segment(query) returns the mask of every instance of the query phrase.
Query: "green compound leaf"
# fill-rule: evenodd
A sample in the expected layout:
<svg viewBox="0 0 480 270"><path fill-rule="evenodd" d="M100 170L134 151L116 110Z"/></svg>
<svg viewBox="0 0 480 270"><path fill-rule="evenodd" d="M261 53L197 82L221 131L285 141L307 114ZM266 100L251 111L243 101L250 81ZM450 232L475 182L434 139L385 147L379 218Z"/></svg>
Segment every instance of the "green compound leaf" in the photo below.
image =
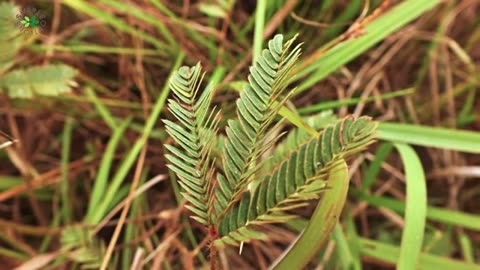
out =
<svg viewBox="0 0 480 270"><path fill-rule="evenodd" d="M177 100L169 99L169 111L179 120L178 124L168 120L163 120L167 131L180 147L165 145L170 153L165 156L169 162L168 167L179 177L179 184L183 190L182 194L189 203L186 207L194 213L192 218L205 225L211 224L208 211L213 196L211 196L214 170L212 160L210 156L214 144L218 120L218 112L210 111L209 108L213 94L213 87L209 88L200 95L199 89L203 78L200 63L193 67L182 67L173 76L170 82L170 86Z"/></svg>
<svg viewBox="0 0 480 270"><path fill-rule="evenodd" d="M292 48L293 39L283 43L283 35L277 35L268 42L268 49L263 50L262 55L251 69L248 78L249 83L241 93L237 103L237 119L228 121L228 125L226 129L227 137L224 147L223 163L224 175L218 175L218 183L215 191L216 199L214 204L215 210L218 215L214 220L222 218L247 189L248 184L252 182L258 169L257 159L275 142L278 137L271 139L267 130L279 110L292 92L291 90L284 98L285 89L292 78L292 70L300 54L300 44Z"/></svg>
<svg viewBox="0 0 480 270"><path fill-rule="evenodd" d="M299 145L304 143L312 137L310 133L305 130L300 128L297 128L290 131L289 132L287 137L280 143L276 146L269 160L265 164L262 168L262 172L271 170L272 166L285 159L291 151L295 150ZM336 122L339 119L330 111L325 111L316 115L306 118L304 122L309 126L315 130L319 130L329 124Z"/></svg>
<svg viewBox="0 0 480 270"><path fill-rule="evenodd" d="M20 69L13 71L5 75L0 81L0 92L6 90L9 96L15 98L31 98L35 96L54 96L70 92L72 86L76 85L73 79L76 74L76 70L67 65L59 64L57 65L51 65L40 67L33 67L22 70Z"/></svg>
<svg viewBox="0 0 480 270"><path fill-rule="evenodd" d="M286 222L295 216L286 214L285 211L304 206L308 200L318 199L321 192L327 188L326 181L335 165L362 150L368 145L373 142L376 135L377 123L366 117L355 119L350 116L327 127L317 136L304 143L289 155L287 159L278 164L272 174L264 178L260 184L254 191L246 193L227 214L220 223L219 228L220 239L214 242L216 246L221 247L227 245L238 245L242 242L247 242L253 239L263 238L263 235L256 231L255 226L268 223Z"/></svg>

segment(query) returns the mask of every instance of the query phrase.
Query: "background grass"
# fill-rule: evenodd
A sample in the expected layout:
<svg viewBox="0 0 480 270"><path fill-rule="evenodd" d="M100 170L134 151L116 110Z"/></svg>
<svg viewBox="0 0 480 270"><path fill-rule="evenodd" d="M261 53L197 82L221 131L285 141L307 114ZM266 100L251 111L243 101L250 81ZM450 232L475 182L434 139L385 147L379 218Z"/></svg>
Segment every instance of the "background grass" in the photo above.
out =
<svg viewBox="0 0 480 270"><path fill-rule="evenodd" d="M285 119L284 130L298 128L316 134L303 117L332 109L337 118L350 114L371 116L380 121L378 142L356 159L348 161L350 186L340 220L320 250L312 253L313 259L289 255L282 258L318 269L480 269L480 157L480 101L478 97L480 52L480 4L477 0L333 1L230 1L88 1L84 0L26 1L11 1L20 7L36 6L47 14L47 30L44 34L24 36L19 31L12 37L0 32L0 129L19 141L0 151L0 264L8 269L21 265L29 269L77 269L83 266L107 269L178 269L209 268L204 228L189 220L174 177L165 166L163 143L171 142L158 118L171 118L164 105L169 95L167 80L172 71L182 65L193 65L200 60L207 72L206 82L217 91L213 103L222 108L223 120L234 114L234 101L245 80L249 66L273 34L282 33L288 38L298 34L304 48L293 87L297 87L295 97L279 113ZM299 231L308 236L311 230L325 225L315 219L308 223L315 208L314 204L297 212L301 217L284 226L269 226L266 231L270 239L244 245L241 254L231 247L220 252L220 262L224 269L266 269L294 242ZM65 64L77 70L70 93L21 99L8 97L6 71L26 69L50 64ZM2 16L2 23L14 21L17 10ZM352 34L350 26L356 23L364 26ZM1 23L2 31L10 26Z"/></svg>

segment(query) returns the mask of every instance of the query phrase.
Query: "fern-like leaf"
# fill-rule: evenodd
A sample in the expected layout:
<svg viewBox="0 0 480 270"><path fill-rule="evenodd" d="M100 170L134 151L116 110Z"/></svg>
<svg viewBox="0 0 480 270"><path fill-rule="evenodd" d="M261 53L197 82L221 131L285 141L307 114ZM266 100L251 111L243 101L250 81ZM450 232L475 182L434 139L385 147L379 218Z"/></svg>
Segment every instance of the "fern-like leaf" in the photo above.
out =
<svg viewBox="0 0 480 270"><path fill-rule="evenodd" d="M218 185L215 191L216 198L214 205L217 216L213 217L216 222L221 219L246 190L249 183L254 179L254 175L259 167L256 163L259 156L273 144L274 140L265 141L269 137L266 130L272 122L279 109L290 95L282 96L292 76L292 69L300 54L300 44L292 49L294 38L284 43L282 35L278 35L268 42L268 49L263 50L262 55L251 69L248 78L249 83L241 93L237 103L237 119L229 121L226 129L227 139L224 146L223 165L224 175L219 174L217 179Z"/></svg>
<svg viewBox="0 0 480 270"><path fill-rule="evenodd" d="M268 161L262 167L262 172L268 174L274 165L286 159L291 151L295 150L299 145L304 143L310 139L313 136L304 129L297 128L288 132L288 136L276 145L274 151L269 155L270 157ZM326 111L304 119L305 123L311 127L316 130L320 130L328 125L336 122L338 118L330 111Z"/></svg>
<svg viewBox="0 0 480 270"><path fill-rule="evenodd" d="M75 85L73 78L76 74L76 70L66 65L60 64L56 65L50 65L42 67L33 67L22 70L17 70L7 73L0 81L0 90L7 90L9 96L16 98L30 98L37 95L50 96L54 96L68 92L71 90L71 86Z"/></svg>
<svg viewBox="0 0 480 270"><path fill-rule="evenodd" d="M179 183L183 190L182 194L189 203L186 207L191 210L194 214L192 218L203 224L207 225L211 224L208 211L211 199L213 172L214 174L213 162L210 157L216 133L218 113L209 110L209 108L213 93L213 88L207 89L199 96L199 90L203 76L200 64L190 68L186 67L182 67L173 76L170 82L170 86L177 100L169 100L169 111L179 120L178 124L168 120L164 120L167 132L172 136L181 149L170 145L165 146L172 154L165 155L169 162L168 167L175 172L179 179Z"/></svg>
<svg viewBox="0 0 480 270"><path fill-rule="evenodd" d="M246 193L227 214L219 225L219 239L215 241L215 245L220 247L226 244L237 245L241 242L246 242L264 237L264 235L256 231L252 226L259 225L266 223L285 222L294 216L285 214L285 211L304 206L307 200L316 199L327 186L325 181L329 173L336 163L360 151L369 144L373 142L377 123L372 121L367 117L362 117L356 120L352 117L348 117L332 125L326 127L319 135L314 137L291 153L287 159L278 164L272 174L266 177L252 193Z"/></svg>

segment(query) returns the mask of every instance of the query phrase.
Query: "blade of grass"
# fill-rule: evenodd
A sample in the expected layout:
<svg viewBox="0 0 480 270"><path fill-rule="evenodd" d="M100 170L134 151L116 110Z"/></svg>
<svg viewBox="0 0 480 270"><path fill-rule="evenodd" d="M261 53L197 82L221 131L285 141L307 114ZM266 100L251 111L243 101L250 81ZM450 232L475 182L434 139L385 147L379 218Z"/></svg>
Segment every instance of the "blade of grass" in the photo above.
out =
<svg viewBox="0 0 480 270"><path fill-rule="evenodd" d="M427 219L434 221L440 222L446 224L457 225L469 229L480 231L480 216L456 211L449 210L437 207L429 206L427 208ZM404 202L394 199L384 197L370 196L372 195L362 194L352 189L352 194L369 203L370 205L388 208L397 212L403 214L405 210Z"/></svg>
<svg viewBox="0 0 480 270"><path fill-rule="evenodd" d="M334 240L335 240L336 246L336 253L338 256L341 267L341 269L352 269L354 264L352 253L350 250L350 248L344 233L340 224L337 223L333 231L332 235Z"/></svg>
<svg viewBox="0 0 480 270"><path fill-rule="evenodd" d="M473 249L472 242L468 236L463 232L462 231L459 235L459 238L458 238L462 253L463 256L466 262L473 263L475 262L474 257L474 253Z"/></svg>
<svg viewBox="0 0 480 270"><path fill-rule="evenodd" d="M101 10L82 0L64 0L63 3L68 6L74 9L87 14L104 22L113 26L119 30L133 35L138 37L150 43L159 49L157 54L164 56L168 56L167 53L169 51L164 42L144 32L138 30L132 26L129 25L124 21L107 12Z"/></svg>
<svg viewBox="0 0 480 270"><path fill-rule="evenodd" d="M429 147L434 147L439 148L466 152L471 153L480 153L480 133L462 130L455 130L443 128L431 127L407 124L381 122L378 127L379 133L379 138L385 140L395 142L411 144Z"/></svg>
<svg viewBox="0 0 480 270"><path fill-rule="evenodd" d="M281 116L285 118L291 123L297 127L304 130L313 136L317 135L317 131L305 122L298 114L284 106L280 108L279 113Z"/></svg>
<svg viewBox="0 0 480 270"><path fill-rule="evenodd" d="M174 13L162 3L158 0L151 0L150 2L155 5L157 9L158 9L162 12L166 14L167 16L171 17L175 17L175 13Z"/></svg>
<svg viewBox="0 0 480 270"><path fill-rule="evenodd" d="M93 223L93 216L96 211L98 206L102 200L107 188L110 169L113 162L115 151L119 142L130 123L132 119L128 119L123 121L119 126L113 129L111 138L108 143L102 158L93 187L88 208L84 220L87 223Z"/></svg>
<svg viewBox="0 0 480 270"><path fill-rule="evenodd" d="M116 121L115 120L108 109L106 107L98 98L95 93L90 87L86 87L84 91L87 97L88 98L92 100L96 109L102 118L112 130L116 129L117 125Z"/></svg>
<svg viewBox="0 0 480 270"><path fill-rule="evenodd" d="M393 98L402 96L406 96L414 93L416 91L412 88L404 89L383 94L383 95L374 96L370 96L366 99L358 98L352 98L341 100L326 101L318 104L306 107L300 108L296 111L301 114L305 114L314 112L318 112L324 110L338 108L342 106L349 105L355 105L361 102L373 102L377 100L385 100Z"/></svg>
<svg viewBox="0 0 480 270"><path fill-rule="evenodd" d="M1 191L10 189L25 183L25 181L22 177L7 175L1 175L0 178L0 189Z"/></svg>
<svg viewBox="0 0 480 270"><path fill-rule="evenodd" d="M214 50L217 48L215 42L211 38L205 37L206 32L200 32L195 30L195 28L198 28L198 25L192 25L196 24L188 21L183 18L179 17L167 7L158 0L151 0L151 2L159 11L163 13L167 16L177 25L181 27L185 30L187 35L192 38L195 42L204 46L210 50ZM202 28L204 27L200 26Z"/></svg>
<svg viewBox="0 0 480 270"><path fill-rule="evenodd" d="M375 259L380 261L389 263L393 265L398 261L400 253L400 249L392 245L387 244L363 238L360 238L359 240L361 244L361 251L362 255ZM480 266L475 264L468 263L439 256L432 255L427 253L421 253L419 257L419 261L416 267L410 269L423 269L427 270L438 269L471 270L479 270Z"/></svg>
<svg viewBox="0 0 480 270"><path fill-rule="evenodd" d="M320 248L324 245L329 238L331 232L337 223L345 202L348 191L348 169L346 163L343 161L336 166L332 170L328 180L329 190L323 196L309 222L305 229L298 238L272 265L270 269L280 270L301 269L307 265L311 258L315 256Z"/></svg>
<svg viewBox="0 0 480 270"><path fill-rule="evenodd" d="M121 259L122 269L127 270L131 267L132 261L133 247L127 246L123 250ZM124 238L123 243L130 243L135 237L135 236L139 231L136 224L132 223L128 223L125 225ZM137 217L141 216L141 207L142 197L135 197L132 201L129 217L132 221ZM144 170L142 173L141 179L138 186L142 186L145 182L148 174L148 170Z"/></svg>
<svg viewBox="0 0 480 270"><path fill-rule="evenodd" d="M427 47L427 52L425 57L424 57L420 68L414 85L415 89L420 89L423 82L426 76L428 71L430 70L432 61L437 61L434 59L438 56L435 56L437 50L441 42L442 37L445 36L445 32L447 28L448 20L447 18L451 16L452 9L455 4L455 1L451 1L446 8L446 12L443 12L441 22L437 27L434 37ZM436 101L436 99L432 99L432 101ZM434 106L436 102L432 102Z"/></svg>
<svg viewBox="0 0 480 270"><path fill-rule="evenodd" d="M121 163L118 170L114 176L112 181L106 190L103 199L94 212L90 220L92 224L98 224L106 214L111 205L112 201L121 185L135 161L150 133L155 125L169 93L168 81L173 72L178 69L185 55L184 53L180 53L177 57L177 59L171 73L167 79L159 97L158 98L148 119L140 138L137 140L124 159Z"/></svg>
<svg viewBox="0 0 480 270"><path fill-rule="evenodd" d="M347 212L346 219L346 230L348 245L352 255L353 261L353 265L351 269L356 270L362 270L362 262L360 257L359 236L356 229L355 224L355 222L350 212Z"/></svg>
<svg viewBox="0 0 480 270"><path fill-rule="evenodd" d="M0 176L0 193L6 191L10 189L14 189L19 187L25 185L25 181L22 177L12 176L7 176L4 175ZM53 198L53 193L50 189L45 187L46 188L40 188L33 191L37 199L51 201ZM23 191L18 193L19 196L23 197L28 196L25 191Z"/></svg>
<svg viewBox="0 0 480 270"><path fill-rule="evenodd" d="M253 42L253 63L255 63L260 56L262 51L263 39L263 32L265 23L265 19L267 6L267 0L258 0L257 3L255 15L254 39Z"/></svg>
<svg viewBox="0 0 480 270"><path fill-rule="evenodd" d="M42 240L41 244L39 248L39 252L40 254L45 252L48 250L53 238L53 235L49 234L46 234L44 238ZM60 213L57 212L52 219L52 221L50 225L49 224L49 228L53 229L58 227L60 223L61 218Z"/></svg>
<svg viewBox="0 0 480 270"><path fill-rule="evenodd" d="M463 130L456 130L443 128L388 122L380 122L378 129L380 139L393 142L405 143L428 147L433 147L471 153L480 153L480 133ZM288 109L284 105L279 112L279 114L287 119L291 123L297 127L306 131L315 136L316 131L307 124L299 115Z"/></svg>
<svg viewBox="0 0 480 270"><path fill-rule="evenodd" d="M133 5L122 3L122 1L101 0L99 1L114 7L122 12L129 14L136 18L144 21L156 27L163 37L168 41L169 45L174 47L175 51L179 46L167 28L163 25L159 19L149 14Z"/></svg>
<svg viewBox="0 0 480 270"><path fill-rule="evenodd" d="M19 252L9 249L0 247L0 254L1 256L10 258L22 261L24 260L28 260L29 258L29 256Z"/></svg>
<svg viewBox="0 0 480 270"><path fill-rule="evenodd" d="M362 180L361 187L361 192L365 192L367 190L372 186L375 181L378 174L380 172L381 166L383 162L390 153L394 146L390 143L382 143L377 149L375 153L375 158L370 165L366 171Z"/></svg>
<svg viewBox="0 0 480 270"><path fill-rule="evenodd" d="M55 99L67 102L78 102L91 103L95 103L95 99L97 99L99 103L105 106L110 107L122 108L126 108L134 110L140 110L142 109L142 105L141 103L125 101L113 99L93 97L92 98L84 96L50 96L46 97L42 97L42 98L51 99ZM115 117L112 118L115 120Z"/></svg>
<svg viewBox="0 0 480 270"><path fill-rule="evenodd" d="M421 252L426 221L427 197L425 177L422 165L417 155L411 146L399 143L394 145L399 153L403 163L406 177L406 190L405 226L402 235L399 259L398 260L397 269L402 270L406 270L415 269L418 264L419 256Z"/></svg>
<svg viewBox="0 0 480 270"><path fill-rule="evenodd" d="M466 98L464 102L461 110L458 116L459 118L466 117L467 117L472 114L475 114L475 103L476 97L475 99L476 93L476 88L474 87L469 87L468 93Z"/></svg>
<svg viewBox="0 0 480 270"><path fill-rule="evenodd" d="M64 52L85 53L94 53L134 55L138 54L143 55L153 56L164 55L157 50L141 48L116 47L108 46L104 46L96 44L76 44L54 45L41 45L33 44L28 46L28 48L34 51L43 52L51 50L54 51Z"/></svg>
<svg viewBox="0 0 480 270"><path fill-rule="evenodd" d="M69 224L72 216L71 213L72 208L71 207L69 192L68 186L69 186L69 166L71 144L71 140L73 128L73 120L71 117L67 117L64 126L62 137L62 143L61 166L61 181L60 186L62 202L61 203L61 210L63 218L64 224Z"/></svg>
<svg viewBox="0 0 480 270"><path fill-rule="evenodd" d="M306 90L329 75L333 72L370 48L403 26L412 21L441 2L440 0L408 0L402 2L365 26L365 35L358 38L349 40L341 43L315 59L310 58L302 63L298 66L296 80L302 80L295 93L298 94ZM324 50L321 47L319 51Z"/></svg>
<svg viewBox="0 0 480 270"><path fill-rule="evenodd" d="M335 20L333 22L332 26L326 28L322 34L325 39L329 40L339 35L342 28L345 28L345 24L353 20L356 15L360 13L363 1L359 0L353 0L348 2L349 3L340 15L336 16Z"/></svg>

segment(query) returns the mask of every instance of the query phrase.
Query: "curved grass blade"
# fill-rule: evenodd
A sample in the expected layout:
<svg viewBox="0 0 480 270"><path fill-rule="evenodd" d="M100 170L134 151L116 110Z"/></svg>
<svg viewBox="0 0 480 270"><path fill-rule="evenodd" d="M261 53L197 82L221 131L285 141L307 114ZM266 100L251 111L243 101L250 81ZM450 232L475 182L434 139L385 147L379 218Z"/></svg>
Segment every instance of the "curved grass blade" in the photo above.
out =
<svg viewBox="0 0 480 270"><path fill-rule="evenodd" d="M407 192L405 218L405 227L402 236L399 259L398 260L397 269L404 270L416 269L418 264L421 252L426 221L427 203L427 197L425 177L422 165L417 155L411 146L404 144L394 144L399 153L404 165L406 177L406 186Z"/></svg>
<svg viewBox="0 0 480 270"><path fill-rule="evenodd" d="M311 259L326 242L329 238L332 230L337 223L345 202L348 190L348 168L344 161L332 169L328 182L330 187L329 191L325 193L318 205L307 226L299 237L269 269L278 270L303 269Z"/></svg>

